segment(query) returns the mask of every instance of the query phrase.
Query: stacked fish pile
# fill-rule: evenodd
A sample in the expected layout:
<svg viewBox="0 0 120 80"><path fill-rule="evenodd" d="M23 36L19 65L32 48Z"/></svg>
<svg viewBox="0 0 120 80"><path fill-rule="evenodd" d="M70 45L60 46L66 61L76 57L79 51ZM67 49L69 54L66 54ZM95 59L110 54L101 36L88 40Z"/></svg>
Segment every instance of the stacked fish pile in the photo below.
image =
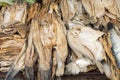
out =
<svg viewBox="0 0 120 80"><path fill-rule="evenodd" d="M39 3L29 4L24 3L20 4L15 3L15 5L2 7L0 14L0 55L1 53L0 60L0 71L8 72L6 76L5 80L12 80L19 71L23 71L24 74L27 80L50 80L58 78L64 74L68 75L71 74L75 75L81 72L86 72L97 69L103 74L105 74L109 79L114 80L120 80L120 69L119 71L120 65L120 26L120 0L43 0Z"/></svg>
<svg viewBox="0 0 120 80"><path fill-rule="evenodd" d="M15 60L16 57L20 52L23 46L25 41L26 31L27 30L25 24L25 20L27 15L26 11L26 7L27 7L25 4L23 5L18 6L16 5L3 7L1 10L0 15L0 70L1 72L5 72L9 70L10 66L11 65L12 65ZM14 7L15 6L17 7Z"/></svg>

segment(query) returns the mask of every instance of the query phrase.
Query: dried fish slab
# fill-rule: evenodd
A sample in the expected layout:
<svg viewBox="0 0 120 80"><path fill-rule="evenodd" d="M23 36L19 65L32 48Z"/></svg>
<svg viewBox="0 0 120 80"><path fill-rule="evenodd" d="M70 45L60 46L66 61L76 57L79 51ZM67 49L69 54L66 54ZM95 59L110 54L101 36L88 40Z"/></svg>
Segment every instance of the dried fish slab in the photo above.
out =
<svg viewBox="0 0 120 80"><path fill-rule="evenodd" d="M35 79L34 72L34 65L36 61L37 57L35 53L35 49L33 44L33 40L32 38L33 36L32 35L33 33L31 28L30 31L28 38L27 44L28 44L25 54L25 68L26 76L27 80L34 80Z"/></svg>
<svg viewBox="0 0 120 80"><path fill-rule="evenodd" d="M21 51L18 55L12 66L8 72L6 76L5 80L12 80L19 71L20 70L24 69L25 65L24 61L25 57L25 53L24 55L26 49L26 45L25 43Z"/></svg>
<svg viewBox="0 0 120 80"><path fill-rule="evenodd" d="M101 0L82 0L82 3L85 9L88 13L90 16L91 17L97 18L95 17L99 18L101 17L105 14L105 10Z"/></svg>
<svg viewBox="0 0 120 80"><path fill-rule="evenodd" d="M19 55L19 53L21 50L24 44L25 39L21 39L19 35L10 35L12 36L5 35L7 36L2 36L4 37L0 36L0 56L1 54L0 59L0 64L1 68L0 66L0 71L8 72L8 71L10 67L14 62L16 58L17 55ZM10 64L5 66L4 64L6 64L8 63Z"/></svg>
<svg viewBox="0 0 120 80"><path fill-rule="evenodd" d="M16 28L18 26L16 25L25 24L27 13L27 5L26 4L20 5L22 4L15 4L15 5L4 7L3 8L0 14L1 14L0 19L1 17L0 30L1 32L0 33L3 33L9 35L7 34L11 35L9 34L13 34L18 31L17 30Z"/></svg>
<svg viewBox="0 0 120 80"><path fill-rule="evenodd" d="M112 44L113 55L115 56L117 63L117 64L120 69L120 61L119 56L120 58L119 47L120 43L118 42L120 39L115 30L113 29L115 28L112 29L108 32L110 32L110 37ZM111 25L113 24L109 25L109 26L113 26Z"/></svg>

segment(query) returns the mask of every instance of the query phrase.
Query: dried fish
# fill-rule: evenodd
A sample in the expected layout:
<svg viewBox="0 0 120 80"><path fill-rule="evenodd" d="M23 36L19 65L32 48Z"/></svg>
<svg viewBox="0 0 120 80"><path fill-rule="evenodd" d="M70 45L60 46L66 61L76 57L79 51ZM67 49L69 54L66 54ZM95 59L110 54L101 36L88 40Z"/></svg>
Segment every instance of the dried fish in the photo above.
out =
<svg viewBox="0 0 120 80"><path fill-rule="evenodd" d="M20 5L21 4L16 4L14 5L10 6L12 7L8 6L7 7L2 9L4 11L1 11L1 18L0 29L2 33L9 35L14 34L16 31L17 33L16 25L25 24L27 13L26 8L27 10L27 5L26 4Z"/></svg>
<svg viewBox="0 0 120 80"><path fill-rule="evenodd" d="M62 32L62 27L57 20L53 21L56 23L57 31L57 40L55 48L57 53L57 65L56 76L60 76L64 74L64 71L65 63L68 53L68 49L66 37L63 31Z"/></svg>
<svg viewBox="0 0 120 80"><path fill-rule="evenodd" d="M81 54L90 59L93 60L93 63L94 61L101 72L102 74L103 72L102 65L101 61L106 59L105 53L103 47L101 43L98 39L99 38L105 33L99 32L101 31L96 31L88 27L86 27L83 25L78 25L80 26L73 25L74 27L69 30L68 33L68 42L70 46L75 53L79 53L77 55Z"/></svg>
<svg viewBox="0 0 120 80"><path fill-rule="evenodd" d="M73 74L73 75L78 74L79 72L87 72L91 70L96 69L96 66L94 66L95 65L95 63L94 64L93 61L83 56L82 56L82 53L81 56L78 56L73 52L71 57L72 57L72 62L68 63L66 66L65 74ZM91 67L90 66L91 66ZM90 68L89 67L90 67Z"/></svg>
<svg viewBox="0 0 120 80"><path fill-rule="evenodd" d="M35 53L34 49L35 51L33 44L33 39L31 38L33 38L32 34L33 34L32 28L31 27L30 32L28 38L28 39L27 43L28 41L27 45L28 44L25 54L25 68L26 76L27 80L34 80L35 79L34 74L34 63L35 63L37 58L35 54Z"/></svg>
<svg viewBox="0 0 120 80"><path fill-rule="evenodd" d="M20 4L19 2L12 5L11 6L7 5L2 7L0 11L0 71L4 72L8 72L6 76L5 80L13 80L16 74L22 69L25 74L26 80L53 80L56 76L59 80L62 75L67 74L65 75L71 74L75 75L81 72L87 72L98 68L100 72L105 74L109 79L114 80L120 80L120 69L119 71L120 66L119 53L120 21L120 0L40 0L42 1L37 0L38 3L27 5L26 3Z"/></svg>
<svg viewBox="0 0 120 80"><path fill-rule="evenodd" d="M91 17L97 18L95 17L99 18L101 17L105 14L105 10L101 0L82 0L82 3L85 9L88 13L90 16Z"/></svg>
<svg viewBox="0 0 120 80"><path fill-rule="evenodd" d="M42 45L41 38L40 40L40 35L39 24L37 20L32 20L32 25L31 26L34 34L33 35L33 43L35 47L39 58L38 60L39 66L38 64L39 71L40 79L45 80L43 79L48 80L48 76L47 78L48 75L45 74L50 74L46 71L51 67L48 66L50 65L46 63L45 57L44 52L45 54L44 49Z"/></svg>
<svg viewBox="0 0 120 80"><path fill-rule="evenodd" d="M117 34L114 29L112 24L108 23L110 24L107 25L113 29L109 30L110 34L110 38L112 43L112 47L113 55L115 56L117 63L117 64L120 69L120 63L119 56L120 58L119 53L119 45L120 45L118 41L120 40L119 36Z"/></svg>
<svg viewBox="0 0 120 80"><path fill-rule="evenodd" d="M24 63L25 55L24 53L26 48L26 44L25 43L21 51L16 58L15 62L14 63L8 72L6 76L5 80L13 80L13 79L15 76L19 71L20 70L21 70L25 67Z"/></svg>

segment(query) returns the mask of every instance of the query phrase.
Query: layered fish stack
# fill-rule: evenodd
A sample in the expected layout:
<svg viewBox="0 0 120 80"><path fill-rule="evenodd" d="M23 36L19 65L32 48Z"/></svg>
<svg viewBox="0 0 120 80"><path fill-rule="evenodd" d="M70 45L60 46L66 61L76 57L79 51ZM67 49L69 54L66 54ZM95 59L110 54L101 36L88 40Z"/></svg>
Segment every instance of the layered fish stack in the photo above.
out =
<svg viewBox="0 0 120 80"><path fill-rule="evenodd" d="M120 69L119 71L120 65L120 30L119 32L120 26L120 0L42 0L41 3L29 4L22 3L24 4L16 4L9 6L2 7L0 14L0 55L1 53L0 60L0 71L8 72L6 76L5 80L12 80L19 71L23 71L25 76L26 80L51 80L57 78L65 74L67 75L71 74L75 75L81 72L86 72L97 69L103 74L105 74L109 79L114 80L120 80Z"/></svg>
<svg viewBox="0 0 120 80"><path fill-rule="evenodd" d="M63 21L67 24L69 29L67 32L67 36L68 44L72 50L72 52L73 52L71 56L72 58L72 62L68 63L66 66L66 74L77 74L80 72L86 72L95 68L95 65L99 70L100 72L105 74L109 79L114 80L118 80L120 79L119 74L120 76L119 69L119 45L119 35L118 37L119 29L119 8L120 10L119 4L120 2L119 2L116 0L74 0L62 0L61 4L61 8L63 17ZM115 31L114 29L115 27Z"/></svg>
<svg viewBox="0 0 120 80"><path fill-rule="evenodd" d="M26 10L26 6L27 8L26 4L22 5L18 5L16 4L12 6L7 6L2 8L0 14L0 71L3 72L8 72L10 67L13 63L15 61L16 57L20 52L21 51L26 39L25 38L27 30L25 24L25 20L27 15Z"/></svg>

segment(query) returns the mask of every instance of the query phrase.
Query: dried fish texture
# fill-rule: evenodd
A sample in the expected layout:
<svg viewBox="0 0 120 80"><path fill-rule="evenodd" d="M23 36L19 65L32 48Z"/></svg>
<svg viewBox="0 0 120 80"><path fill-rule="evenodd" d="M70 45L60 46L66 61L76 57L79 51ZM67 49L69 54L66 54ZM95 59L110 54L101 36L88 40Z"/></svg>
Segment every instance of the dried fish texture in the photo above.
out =
<svg viewBox="0 0 120 80"><path fill-rule="evenodd" d="M37 20L32 20L31 27L33 31L33 42L35 49L36 47L36 51L37 53L39 58L38 59L38 70L39 68L38 72L40 77L40 79L45 80L43 79L48 80L48 78L51 79L49 78L51 77L47 77L50 75L47 75L51 73L47 72L50 68L49 63L46 62L46 58L44 49L42 43L40 36L40 29L38 28L40 28L39 24Z"/></svg>
<svg viewBox="0 0 120 80"><path fill-rule="evenodd" d="M20 70L24 69L25 65L24 61L25 59L25 54L24 54L26 49L26 45L25 43L21 51L17 56L16 59L8 72L5 78L5 80L12 80L15 76Z"/></svg>
<svg viewBox="0 0 120 80"><path fill-rule="evenodd" d="M63 20L66 21L68 20L68 11L69 13L68 9L70 9L68 7L67 0L61 0L60 4L60 8L61 8Z"/></svg>
<svg viewBox="0 0 120 80"><path fill-rule="evenodd" d="M103 33L99 31L96 31L90 28L84 27L86 28L82 28L81 31L81 33L79 35L79 39L83 45L87 47L93 54L96 60L101 61L104 59L105 59L105 55L104 50L101 44L98 39L100 37L104 34Z"/></svg>
<svg viewBox="0 0 120 80"><path fill-rule="evenodd" d="M109 78L111 80L119 80L120 78L119 76L120 72L119 74L119 69L115 66L113 64L111 60L110 62L109 58L107 62L104 61L102 64L104 72L108 79Z"/></svg>
<svg viewBox="0 0 120 80"><path fill-rule="evenodd" d="M44 50L45 57L44 57L48 66L48 68L49 70L51 66L49 65L51 65L50 63L52 56L52 54L55 56L53 57L55 62L53 62L53 66L54 65L52 69L53 69L53 71L52 75L60 76L64 74L64 71L65 63L68 53L67 46L66 33L66 29L63 23L60 19L60 18L53 14L54 13L53 11L54 9L57 14L58 11L57 4L53 3L51 3L49 13L46 12L47 7L46 9L44 6L42 10L41 11L40 19L41 17L40 24L41 25L39 29L40 29L40 37ZM52 53L52 50L55 49L54 53ZM56 69L56 74L54 70L54 69ZM59 23L60 22L62 23Z"/></svg>
<svg viewBox="0 0 120 80"><path fill-rule="evenodd" d="M15 4L11 6L5 6L5 9L4 6L1 12L1 17L0 30L1 32L8 35L13 34L18 31L17 30L17 28L16 30L17 25L25 24L27 13L27 5L25 4Z"/></svg>
<svg viewBox="0 0 120 80"><path fill-rule="evenodd" d="M99 18L101 17L105 14L105 10L101 0L82 0L82 3L86 11L87 13L88 11L89 16L92 17L97 18L95 17Z"/></svg>
<svg viewBox="0 0 120 80"><path fill-rule="evenodd" d="M28 23L31 19L32 21L32 17L33 18L38 14L40 7L41 6L37 3L33 4L32 4L28 10L28 14L27 21Z"/></svg>
<svg viewBox="0 0 120 80"><path fill-rule="evenodd" d="M68 34L67 36L68 42L70 46L75 53L79 53L75 55L77 55L81 54L90 59L94 61L101 72L102 74L103 72L102 65L101 61L104 60L106 60L106 56L102 45L101 41L99 40L100 38L104 33L101 32L97 30L95 30L89 27L87 27L83 25L78 25L80 26L76 25L73 25L73 29L72 27L69 31L68 29Z"/></svg>
<svg viewBox="0 0 120 80"><path fill-rule="evenodd" d="M62 12L62 16L64 21L67 22L72 19L76 16L80 16L83 14L83 10L81 0L61 0L60 7ZM76 18L77 18L78 17L76 17Z"/></svg>
<svg viewBox="0 0 120 80"><path fill-rule="evenodd" d="M116 19L120 17L119 12L120 14L119 9L119 5L120 1L119 3L118 0L103 0L102 3L105 8L107 11L106 10L106 15L110 17L111 18Z"/></svg>
<svg viewBox="0 0 120 80"><path fill-rule="evenodd" d="M21 39L19 35L10 35L12 36L8 36L0 37L0 56L1 54L0 59L0 66L1 66L0 70L6 72L7 72L10 67L14 62L16 58L17 54L18 55L22 48L24 44L25 39ZM8 65L4 66L6 65L4 64L10 64Z"/></svg>
<svg viewBox="0 0 120 80"><path fill-rule="evenodd" d="M108 32L110 32L110 39L112 43L112 47L113 55L115 56L117 63L117 64L120 69L120 62L119 58L120 56L119 51L119 47L120 43L118 42L120 39L115 30L113 29L115 28L112 29ZM108 26L114 26L112 24Z"/></svg>
<svg viewBox="0 0 120 80"><path fill-rule="evenodd" d="M33 42L37 52L40 60L38 61L40 61L39 64L40 69L47 70L48 68L48 66L46 66L45 58L44 53L44 51L40 37L40 35L39 24L37 20L32 20L31 27L34 27L32 29L34 34L33 35Z"/></svg>
<svg viewBox="0 0 120 80"><path fill-rule="evenodd" d="M1 25L5 25L3 26L7 25L5 26L12 24L19 23L23 23L24 25L25 22L27 13L26 12L27 5L25 4L22 5L18 4L14 4L14 5L10 7L11 6L5 7L7 8L3 11L4 13L3 12L4 17L3 15L3 20L1 24Z"/></svg>
<svg viewBox="0 0 120 80"><path fill-rule="evenodd" d="M78 57L73 51L71 58L72 58L72 62L68 63L66 66L65 74L72 74L75 75L75 74L78 74L79 72L87 72L91 70L93 70L96 69L96 66L94 66L96 64L91 60L83 56L82 56L82 53L81 56ZM90 66L91 66L91 67ZM89 67L90 67L90 68Z"/></svg>
<svg viewBox="0 0 120 80"><path fill-rule="evenodd" d="M33 36L32 34L33 34L32 28L30 28L30 32L27 40L27 45L28 43L27 48L25 54L25 68L26 76L27 80L34 80L35 79L34 72L34 65L37 59L36 52L35 54L35 49L33 43L33 38L32 40Z"/></svg>
<svg viewBox="0 0 120 80"><path fill-rule="evenodd" d="M60 76L64 74L64 71L65 63L68 53L68 48L67 43L66 36L63 31L62 29L64 28L59 24L59 23L56 19L55 21L57 29L57 40L55 48L57 53L57 67L58 65L56 72L56 76ZM65 26L64 25L64 27L65 27Z"/></svg>
<svg viewBox="0 0 120 80"><path fill-rule="evenodd" d="M106 56L109 56L106 58L109 58L112 64L116 67L117 67L116 61L111 49L112 48L112 44L110 38L110 34L108 33L107 35L106 33L103 37L103 44L102 42L105 52L106 52Z"/></svg>

